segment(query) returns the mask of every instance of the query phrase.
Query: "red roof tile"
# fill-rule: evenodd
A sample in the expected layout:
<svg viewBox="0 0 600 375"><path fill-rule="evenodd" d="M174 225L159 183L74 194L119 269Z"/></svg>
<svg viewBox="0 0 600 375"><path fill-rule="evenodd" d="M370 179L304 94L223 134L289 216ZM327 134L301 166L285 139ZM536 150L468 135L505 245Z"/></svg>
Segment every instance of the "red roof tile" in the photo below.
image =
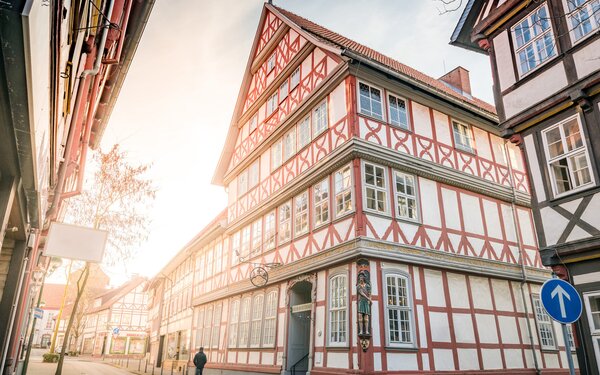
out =
<svg viewBox="0 0 600 375"><path fill-rule="evenodd" d="M272 6L284 16L304 30L312 34L319 39L327 43L335 45L341 48L348 49L363 56L386 66L393 70L423 83L438 91L452 96L464 102L475 106L496 116L496 111L494 106L480 99L474 97L470 98L462 95L448 87L442 82L400 62L378 52L364 45L354 41L330 30L313 22L277 6Z"/></svg>

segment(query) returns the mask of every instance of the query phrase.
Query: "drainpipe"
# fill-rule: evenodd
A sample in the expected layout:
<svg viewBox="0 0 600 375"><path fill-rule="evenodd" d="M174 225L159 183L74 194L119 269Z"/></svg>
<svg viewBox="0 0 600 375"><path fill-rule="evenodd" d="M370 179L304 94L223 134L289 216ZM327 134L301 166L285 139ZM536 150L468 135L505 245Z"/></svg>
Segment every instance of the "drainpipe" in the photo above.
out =
<svg viewBox="0 0 600 375"><path fill-rule="evenodd" d="M540 375L541 373L536 352L535 345L533 339L533 331L531 325L524 288L524 287L528 280L524 262L522 241L520 233L517 227L518 219L516 208L516 197L515 184L511 160L509 155L507 146L508 140L504 139L504 151L507 162L508 170L511 186L511 208L513 219L516 239L519 250L519 262L521 269L521 275L520 290L526 317L527 330L533 357L536 374Z"/></svg>
<svg viewBox="0 0 600 375"><path fill-rule="evenodd" d="M113 58L107 58L102 60L102 63L106 65L116 64L120 62L120 58L122 53L122 49L124 44L125 34L127 27L131 9L132 8L133 0L127 0L127 4L124 6L126 7L122 25L118 41L118 45L117 50Z"/></svg>
<svg viewBox="0 0 600 375"><path fill-rule="evenodd" d="M69 160L71 156L71 149L75 134L75 127L78 124L72 122L71 128L74 130L70 133L67 141L66 156L59 169L57 185L51 206L47 213L46 221L49 225L50 221L54 220L58 214L58 207L63 198L62 192L66 178L66 173L69 166ZM97 51L92 69L87 69L82 72L80 76L80 85L87 89L88 76L94 76L98 74L100 67L108 33L110 26L110 18L113 12L114 0L108 0L108 7L103 27L103 31ZM87 90L81 91L79 89L75 105L76 111L78 111L81 104L81 97L85 94ZM78 116L73 116L74 121L77 121ZM89 138L84 145L86 149ZM87 110L91 111L91 107Z"/></svg>

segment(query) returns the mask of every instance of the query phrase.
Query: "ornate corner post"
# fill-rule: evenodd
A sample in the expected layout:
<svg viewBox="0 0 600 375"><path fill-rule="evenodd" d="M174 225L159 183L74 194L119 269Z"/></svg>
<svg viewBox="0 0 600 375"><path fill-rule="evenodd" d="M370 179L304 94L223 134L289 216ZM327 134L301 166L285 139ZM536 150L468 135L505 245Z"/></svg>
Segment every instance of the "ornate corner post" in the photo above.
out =
<svg viewBox="0 0 600 375"><path fill-rule="evenodd" d="M372 303L371 298L371 285L369 265L369 261L365 259L359 259L357 262L357 282L356 286L357 296L357 329L359 342L363 351L366 352L369 348L372 335L371 312Z"/></svg>

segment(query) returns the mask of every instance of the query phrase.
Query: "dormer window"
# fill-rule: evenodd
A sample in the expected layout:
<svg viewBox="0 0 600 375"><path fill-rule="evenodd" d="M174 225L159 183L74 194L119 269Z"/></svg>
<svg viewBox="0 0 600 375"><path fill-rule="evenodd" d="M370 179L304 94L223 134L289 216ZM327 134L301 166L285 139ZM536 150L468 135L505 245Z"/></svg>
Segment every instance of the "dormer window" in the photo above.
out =
<svg viewBox="0 0 600 375"><path fill-rule="evenodd" d="M567 16L569 29L571 30L573 39L574 42L578 41L595 31L600 27L600 0L565 0L568 8Z"/></svg>
<svg viewBox="0 0 600 375"><path fill-rule="evenodd" d="M515 55L521 77L544 63L552 57L556 55L556 43L554 37L549 15L547 5L543 4L514 26L511 28L515 47Z"/></svg>

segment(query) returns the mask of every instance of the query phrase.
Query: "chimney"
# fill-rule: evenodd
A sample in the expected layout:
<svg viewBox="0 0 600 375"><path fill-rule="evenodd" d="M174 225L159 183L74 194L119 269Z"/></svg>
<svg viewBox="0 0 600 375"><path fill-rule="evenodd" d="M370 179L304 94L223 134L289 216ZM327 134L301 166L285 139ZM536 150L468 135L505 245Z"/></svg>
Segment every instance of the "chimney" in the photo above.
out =
<svg viewBox="0 0 600 375"><path fill-rule="evenodd" d="M449 85L453 89L458 92L464 95L471 96L471 88L470 84L469 71L459 65L458 67L439 78L439 80Z"/></svg>

